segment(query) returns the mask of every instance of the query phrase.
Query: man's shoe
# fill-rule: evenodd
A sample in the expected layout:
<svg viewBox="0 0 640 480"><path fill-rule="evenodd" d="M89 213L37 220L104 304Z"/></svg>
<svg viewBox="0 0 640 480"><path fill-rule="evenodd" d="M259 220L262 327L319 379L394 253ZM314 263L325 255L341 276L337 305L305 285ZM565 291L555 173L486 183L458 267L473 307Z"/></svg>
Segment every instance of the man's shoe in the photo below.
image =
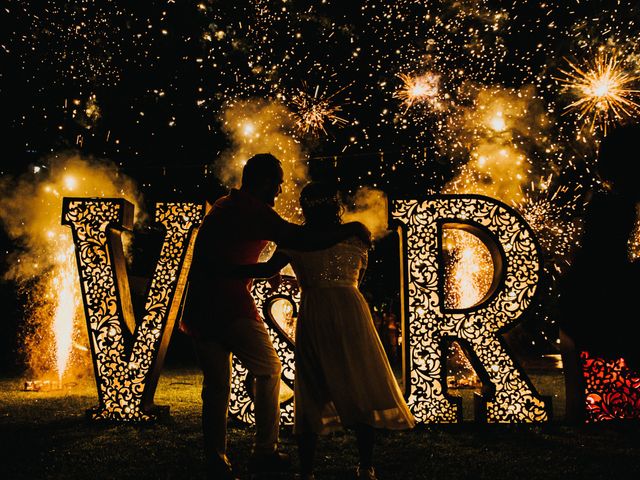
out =
<svg viewBox="0 0 640 480"><path fill-rule="evenodd" d="M216 457L218 456L208 459L206 467L207 467L207 478L213 480L238 480L233 471L231 464L226 456L222 457Z"/></svg>
<svg viewBox="0 0 640 480"><path fill-rule="evenodd" d="M377 480L374 467L363 468L359 466L357 466L355 472L355 478L361 480Z"/></svg>
<svg viewBox="0 0 640 480"><path fill-rule="evenodd" d="M291 466L291 459L288 454L275 450L276 451L266 454L253 454L249 461L248 467L250 472L281 472L290 470Z"/></svg>

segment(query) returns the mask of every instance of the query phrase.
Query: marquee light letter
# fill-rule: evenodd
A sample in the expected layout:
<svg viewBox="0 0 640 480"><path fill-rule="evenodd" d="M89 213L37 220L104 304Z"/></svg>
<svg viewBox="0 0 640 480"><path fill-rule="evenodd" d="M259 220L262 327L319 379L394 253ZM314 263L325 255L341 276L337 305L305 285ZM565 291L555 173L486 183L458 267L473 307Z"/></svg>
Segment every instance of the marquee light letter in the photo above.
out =
<svg viewBox="0 0 640 480"><path fill-rule="evenodd" d="M122 245L121 232L132 228L133 205L123 199L64 198L61 224L71 226L98 392L99 404L91 413L93 419L127 421L144 421L154 418L153 397L183 293L190 264L195 230L199 225L204 213L203 205L182 203L157 203L155 219L166 231L159 258L151 281L142 318L138 323L134 318Z"/></svg>
<svg viewBox="0 0 640 480"><path fill-rule="evenodd" d="M403 286L401 293L408 343L410 367L409 404L419 422L447 423L461 420L461 399L446 395L444 347L448 341L457 340L467 346L485 386L490 384L492 392L482 398L487 422L538 422L548 420L547 408L524 373L509 354L500 334L513 326L530 304L537 287L541 269L539 250L532 231L520 216L513 209L493 199L479 196L444 195L431 197L424 201L412 200L395 200L391 202L391 219L400 224ZM445 309L443 290L444 267L442 263L442 229L451 227L464 229L481 238L492 254L494 265L494 280L486 297L473 307L464 309Z"/></svg>
<svg viewBox="0 0 640 480"><path fill-rule="evenodd" d="M283 398L281 389L281 424L293 424L293 399L292 395L295 372L294 353L294 342L282 329L271 313L271 306L280 299L290 303L293 317L297 317L298 306L300 301L300 293L295 277L283 276L283 280L276 290L272 290L267 281L255 281L252 292L257 307L262 319L265 323L269 334L282 364L282 383L290 390L288 398ZM237 358L233 357L232 387L229 413L240 421L251 424L255 422L252 387L252 379Z"/></svg>

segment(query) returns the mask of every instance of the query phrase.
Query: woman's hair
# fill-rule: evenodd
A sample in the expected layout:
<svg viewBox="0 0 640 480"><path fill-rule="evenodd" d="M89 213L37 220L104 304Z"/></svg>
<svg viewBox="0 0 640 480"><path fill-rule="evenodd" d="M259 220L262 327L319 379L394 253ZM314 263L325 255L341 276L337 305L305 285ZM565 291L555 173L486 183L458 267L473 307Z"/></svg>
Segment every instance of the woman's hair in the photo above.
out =
<svg viewBox="0 0 640 480"><path fill-rule="evenodd" d="M340 224L343 211L343 207L336 188L329 184L321 182L309 182L302 190L300 196L300 203L305 220L305 224L310 225L321 225Z"/></svg>

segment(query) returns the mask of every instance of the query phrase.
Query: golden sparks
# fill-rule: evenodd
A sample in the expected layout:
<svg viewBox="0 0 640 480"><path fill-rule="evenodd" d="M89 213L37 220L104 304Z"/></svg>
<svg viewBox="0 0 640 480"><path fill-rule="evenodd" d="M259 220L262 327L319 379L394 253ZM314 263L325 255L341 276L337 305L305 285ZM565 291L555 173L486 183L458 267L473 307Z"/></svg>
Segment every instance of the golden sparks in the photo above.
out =
<svg viewBox="0 0 640 480"><path fill-rule="evenodd" d="M319 84L314 90L314 94L309 94L304 88L300 89L293 97L292 102L295 108L294 115L296 128L301 132L305 134L309 133L313 135L319 135L321 131L326 135L325 123L329 122L334 125L344 125L349 122L338 115L342 108L340 105L333 103L334 98L349 86L344 87L330 95L323 95L319 94L320 89Z"/></svg>
<svg viewBox="0 0 640 480"><path fill-rule="evenodd" d="M594 131L599 125L606 134L607 127L610 123L623 120L639 111L640 105L633 100L640 91L631 87L640 76L627 72L623 67L620 60L615 54L609 55L605 54L597 54L594 60L585 62L581 65L567 61L571 70L560 70L566 77L560 80L563 85L579 98L564 108L568 111L577 111L579 119L588 121L590 131Z"/></svg>

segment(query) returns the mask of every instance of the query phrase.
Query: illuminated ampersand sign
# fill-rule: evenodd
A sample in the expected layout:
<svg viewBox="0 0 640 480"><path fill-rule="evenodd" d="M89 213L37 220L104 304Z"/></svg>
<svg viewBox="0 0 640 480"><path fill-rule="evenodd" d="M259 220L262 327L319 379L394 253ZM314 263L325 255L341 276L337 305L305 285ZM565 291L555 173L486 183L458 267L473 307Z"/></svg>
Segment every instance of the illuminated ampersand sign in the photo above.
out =
<svg viewBox="0 0 640 480"><path fill-rule="evenodd" d="M182 203L160 203L156 205L155 220L165 228L165 236L158 261L150 285L142 318L138 323L134 317L122 245L121 232L132 228L133 205L123 199L64 198L61 224L71 226L98 392L99 404L92 412L92 419L127 421L146 421L154 418L153 397L183 293L190 264L195 230L200 224L204 211L203 205Z"/></svg>
<svg viewBox="0 0 640 480"><path fill-rule="evenodd" d="M257 307L262 319L265 323L275 349L282 363L281 381L292 391L295 373L294 350L294 343L287 333L278 325L271 312L272 305L279 300L283 300L289 303L292 310L291 315L296 318L300 299L300 292L295 277L283 276L283 281L274 291L266 281L255 281L252 292ZM243 367L236 357L233 357L233 368L231 394L229 413L240 421L250 424L255 422L254 408L251 393L251 379L248 375L247 369ZM281 394L281 424L293 424L293 397L283 399Z"/></svg>
<svg viewBox="0 0 640 480"><path fill-rule="evenodd" d="M430 197L426 201L411 200L394 200L391 204L391 219L400 224L402 243L403 308L409 308L407 317L410 366L409 404L418 421L440 423L456 422L461 420L460 399L446 395L444 351L448 341L456 340L466 345L485 384L490 383L492 393L483 399L486 421L510 423L539 422L549 420L545 402L540 398L524 373L509 354L500 333L512 327L530 304L536 290L541 270L539 250L532 231L520 216L513 209L491 198L468 195L445 195ZM467 309L447 309L444 305L442 251L443 228L462 228L479 237L491 252L494 264L494 279L487 295L477 304Z"/></svg>

